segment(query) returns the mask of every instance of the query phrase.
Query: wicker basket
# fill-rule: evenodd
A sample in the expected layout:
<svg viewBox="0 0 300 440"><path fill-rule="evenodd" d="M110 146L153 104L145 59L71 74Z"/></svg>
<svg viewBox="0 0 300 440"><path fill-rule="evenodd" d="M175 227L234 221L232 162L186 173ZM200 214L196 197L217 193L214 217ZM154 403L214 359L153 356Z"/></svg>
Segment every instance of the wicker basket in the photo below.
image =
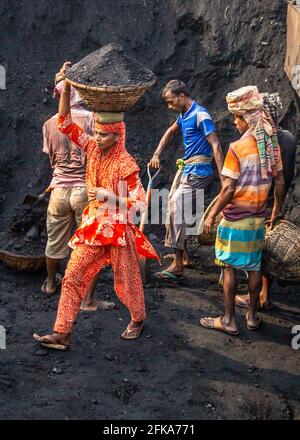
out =
<svg viewBox="0 0 300 440"><path fill-rule="evenodd" d="M46 263L46 259L45 255L37 256L38 257L30 256L26 256L12 253L4 250L0 250L0 260L6 265L11 268L15 269L19 271L25 271L34 272L39 270L45 267Z"/></svg>
<svg viewBox="0 0 300 440"><path fill-rule="evenodd" d="M218 198L218 195L209 205L205 211L199 225L198 233L197 235L198 243L202 245L213 245L215 244L217 229L218 226L223 217L221 213L219 214L218 215L215 221L214 225L212 229L208 234L204 230L204 223L216 202Z"/></svg>
<svg viewBox="0 0 300 440"><path fill-rule="evenodd" d="M90 109L96 112L122 112L126 111L130 108L143 96L146 91L154 85L155 79L139 86L117 87L100 87L90 86L78 83L66 78L66 81L76 89L83 101Z"/></svg>
<svg viewBox="0 0 300 440"><path fill-rule="evenodd" d="M262 268L263 273L269 277L284 281L296 282L300 282L300 228L289 222L282 219L271 231L270 227L270 221L266 222L266 227L264 245L263 249Z"/></svg>

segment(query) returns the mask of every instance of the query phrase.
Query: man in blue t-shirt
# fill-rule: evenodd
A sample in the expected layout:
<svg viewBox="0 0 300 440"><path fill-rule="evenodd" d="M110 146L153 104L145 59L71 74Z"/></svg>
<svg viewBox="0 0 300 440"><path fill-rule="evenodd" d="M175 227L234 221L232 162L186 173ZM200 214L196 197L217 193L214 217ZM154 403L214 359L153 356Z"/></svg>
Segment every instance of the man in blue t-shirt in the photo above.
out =
<svg viewBox="0 0 300 440"><path fill-rule="evenodd" d="M179 162L182 173L177 172L170 192L167 216L165 246L175 249L175 255L172 264L165 270L159 273L159 277L165 279L176 279L182 276L184 269L189 263L186 248L186 223L184 219L184 198L189 199L190 203L194 205L197 189L205 190L214 180L214 169L211 161L214 158L220 177L223 164L223 155L217 135L215 126L206 108L196 103L191 97L187 87L182 81L172 79L163 90L163 97L168 106L168 108L180 114L176 121L164 134L150 162L150 167L160 168L160 156L175 134L181 130L184 144L184 156Z"/></svg>

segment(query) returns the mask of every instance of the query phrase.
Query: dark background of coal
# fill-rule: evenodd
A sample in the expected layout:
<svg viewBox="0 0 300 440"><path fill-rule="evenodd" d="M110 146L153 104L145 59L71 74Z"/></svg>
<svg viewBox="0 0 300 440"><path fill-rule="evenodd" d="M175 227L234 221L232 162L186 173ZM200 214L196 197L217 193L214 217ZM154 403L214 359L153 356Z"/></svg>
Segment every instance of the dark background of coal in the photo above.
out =
<svg viewBox="0 0 300 440"><path fill-rule="evenodd" d="M53 77L66 59L76 63L89 53L111 42L121 43L129 55L133 56L156 74L158 79L154 88L126 115L128 132L127 145L130 152L137 156L143 172L163 132L176 117L164 105L161 98L162 87L169 79L178 78L187 83L195 99L206 106L216 123L222 145L225 151L229 142L238 137L233 128L232 119L226 108L225 96L228 91L249 84L256 84L261 91L279 92L283 101L282 126L289 129L299 137L299 127L297 123L299 116L295 94L283 70L286 41L286 18L287 2L280 0L233 1L167 0L163 2L156 0L113 0L66 1L62 2L2 0L0 6L0 63L7 68L7 90L0 90L0 215L2 231L21 207L25 193L40 193L49 183L51 174L47 156L42 151L42 125L57 109L57 102L52 102ZM167 162L160 184L167 185L175 171L175 158L181 156L179 137L164 155ZM298 170L296 184L289 197L288 208L292 220L300 224L300 176ZM300 156L298 151L297 160L299 165Z"/></svg>

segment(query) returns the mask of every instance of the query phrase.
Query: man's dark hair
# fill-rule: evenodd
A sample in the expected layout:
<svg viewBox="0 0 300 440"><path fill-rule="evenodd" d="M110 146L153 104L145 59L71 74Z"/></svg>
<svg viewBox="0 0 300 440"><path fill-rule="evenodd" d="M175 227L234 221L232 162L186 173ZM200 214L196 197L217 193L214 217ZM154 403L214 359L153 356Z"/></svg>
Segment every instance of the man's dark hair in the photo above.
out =
<svg viewBox="0 0 300 440"><path fill-rule="evenodd" d="M188 88L185 83L181 81L176 79L177 80L172 80L167 83L163 90L162 95L164 97L167 91L171 91L174 94L178 96L179 96L182 92L185 96L190 97L190 94Z"/></svg>

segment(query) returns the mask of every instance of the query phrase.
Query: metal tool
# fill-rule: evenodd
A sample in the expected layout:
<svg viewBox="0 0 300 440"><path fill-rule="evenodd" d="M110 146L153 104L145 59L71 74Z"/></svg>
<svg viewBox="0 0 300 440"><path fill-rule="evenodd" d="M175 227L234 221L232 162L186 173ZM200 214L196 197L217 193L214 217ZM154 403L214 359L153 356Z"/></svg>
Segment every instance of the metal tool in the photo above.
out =
<svg viewBox="0 0 300 440"><path fill-rule="evenodd" d="M150 204L151 196L151 190L155 185L155 181L161 171L161 166L154 175L151 175L150 166L148 163L147 168L147 172L149 179L147 188L146 193L146 197L147 209L142 213L140 221L139 230L143 233L144 231L146 220L148 216L148 212ZM150 270L147 257L140 256L139 259L140 268L142 280L144 286L150 283Z"/></svg>
<svg viewBox="0 0 300 440"><path fill-rule="evenodd" d="M26 195L24 199L23 204L30 205L35 205L45 200L50 192L51 192L52 189L49 185L44 192L36 196L35 196L28 194Z"/></svg>

